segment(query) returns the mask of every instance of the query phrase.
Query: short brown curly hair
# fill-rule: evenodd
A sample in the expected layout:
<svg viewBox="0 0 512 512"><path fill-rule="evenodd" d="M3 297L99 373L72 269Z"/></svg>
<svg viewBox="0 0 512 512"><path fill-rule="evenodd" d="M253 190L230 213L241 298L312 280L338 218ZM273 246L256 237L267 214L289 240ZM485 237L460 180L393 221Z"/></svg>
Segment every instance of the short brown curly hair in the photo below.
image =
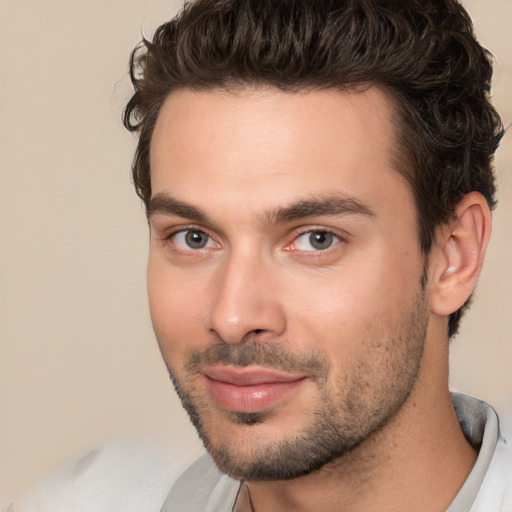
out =
<svg viewBox="0 0 512 512"><path fill-rule="evenodd" d="M198 0L187 4L177 17L159 27L151 42L145 39L132 51L130 73L135 92L124 111L123 124L131 131L140 133L132 169L135 188L147 207L151 196L151 175L149 155L152 134L161 106L168 95L178 88L205 90L261 85L269 85L288 91L331 88L341 90L378 85L388 91L396 106L397 120L397 169L410 183L416 199L420 245L425 255L430 252L436 227L452 218L456 206L465 194L476 190L483 195L492 209L496 205L492 159L503 133L502 121L490 102L492 70L491 55L477 42L469 15L457 0ZM466 305L449 317L449 337L455 334Z"/></svg>

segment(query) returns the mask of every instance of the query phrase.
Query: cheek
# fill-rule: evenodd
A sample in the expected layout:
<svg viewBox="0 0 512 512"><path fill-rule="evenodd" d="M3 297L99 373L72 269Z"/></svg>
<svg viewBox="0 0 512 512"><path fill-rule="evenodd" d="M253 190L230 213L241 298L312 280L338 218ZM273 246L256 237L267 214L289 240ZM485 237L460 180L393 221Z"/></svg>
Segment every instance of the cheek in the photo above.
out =
<svg viewBox="0 0 512 512"><path fill-rule="evenodd" d="M289 294L295 304L292 312L288 307L289 317L293 319L288 325L296 325L293 339L301 331L303 340L312 339L327 351L334 352L345 359L353 353L364 349L365 340L377 338L403 317L404 311L408 311L417 296L421 275L417 256L385 254L381 251L373 257L355 259L333 273L304 279L300 284L290 289Z"/></svg>
<svg viewBox="0 0 512 512"><path fill-rule="evenodd" d="M171 357L185 351L200 339L203 326L204 304L206 294L198 293L200 289L199 284L183 277L180 273L175 273L149 258L147 282L150 312L154 330L162 352L166 361Z"/></svg>

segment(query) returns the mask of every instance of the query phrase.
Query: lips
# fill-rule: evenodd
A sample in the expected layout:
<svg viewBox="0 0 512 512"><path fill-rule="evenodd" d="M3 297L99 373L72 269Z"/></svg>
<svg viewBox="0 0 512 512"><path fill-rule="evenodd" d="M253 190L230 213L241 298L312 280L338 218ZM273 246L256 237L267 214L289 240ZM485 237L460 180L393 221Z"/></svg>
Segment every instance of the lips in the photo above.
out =
<svg viewBox="0 0 512 512"><path fill-rule="evenodd" d="M302 386L307 378L304 374L297 374L256 367L237 368L230 366L211 366L203 369L202 373L205 378L207 390L213 400L220 408L235 412L261 412L278 404L295 392L298 388Z"/></svg>

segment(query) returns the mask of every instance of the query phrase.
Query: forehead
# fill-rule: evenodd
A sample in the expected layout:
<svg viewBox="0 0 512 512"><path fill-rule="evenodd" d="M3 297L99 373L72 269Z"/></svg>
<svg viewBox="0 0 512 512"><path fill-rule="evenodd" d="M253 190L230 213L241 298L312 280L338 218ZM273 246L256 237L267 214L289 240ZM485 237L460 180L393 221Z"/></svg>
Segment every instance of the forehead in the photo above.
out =
<svg viewBox="0 0 512 512"><path fill-rule="evenodd" d="M199 201L217 206L223 202L250 208L253 201L263 206L268 202L283 203L308 193L330 193L334 191L355 196L367 196L369 201L394 193L393 187L405 186L403 178L392 167L394 144L394 112L392 103L386 94L376 87L360 92L343 92L328 90L293 93L267 88L232 92L221 90L198 92L185 89L173 92L166 100L159 114L152 139L150 158L153 195L163 192L187 201Z"/></svg>

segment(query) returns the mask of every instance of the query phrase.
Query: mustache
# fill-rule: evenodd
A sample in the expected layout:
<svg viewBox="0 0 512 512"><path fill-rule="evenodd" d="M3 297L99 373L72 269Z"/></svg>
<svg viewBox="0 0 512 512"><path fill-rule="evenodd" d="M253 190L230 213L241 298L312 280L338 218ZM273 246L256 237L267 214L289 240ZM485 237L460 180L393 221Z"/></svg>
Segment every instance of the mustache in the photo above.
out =
<svg viewBox="0 0 512 512"><path fill-rule="evenodd" d="M283 371L296 371L306 373L321 385L326 382L331 366L329 359L319 351L314 349L298 353L292 352L280 344L274 343L250 341L240 345L233 345L223 342L216 342L204 348L194 350L182 367L187 374L199 374L204 367L215 365L229 365L237 367L244 367L252 365Z"/></svg>

